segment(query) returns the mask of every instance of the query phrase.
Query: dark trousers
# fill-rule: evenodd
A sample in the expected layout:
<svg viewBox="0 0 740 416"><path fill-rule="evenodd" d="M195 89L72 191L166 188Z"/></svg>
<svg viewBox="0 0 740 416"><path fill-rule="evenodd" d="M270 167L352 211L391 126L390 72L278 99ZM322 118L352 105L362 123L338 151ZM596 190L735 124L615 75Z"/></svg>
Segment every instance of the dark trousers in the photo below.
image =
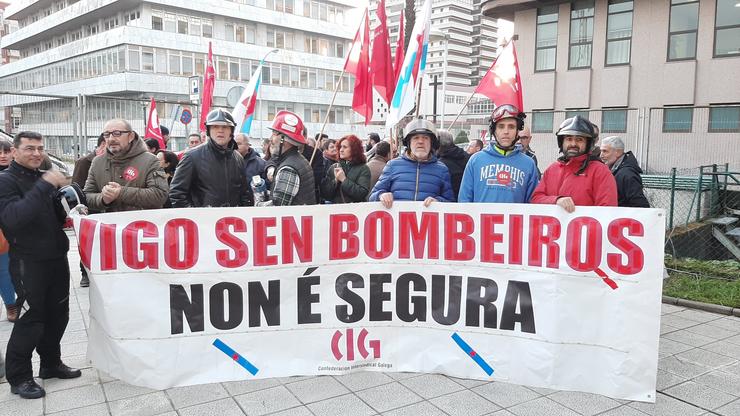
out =
<svg viewBox="0 0 740 416"><path fill-rule="evenodd" d="M61 352L60 343L69 319L69 296L70 274L66 256L59 259L41 261L18 259L10 259L10 271L17 295L16 304L19 308L19 318L15 323L7 346L6 361L6 378L11 385L16 385L33 378L31 359L34 349L39 353L41 368L55 367L61 363Z"/></svg>

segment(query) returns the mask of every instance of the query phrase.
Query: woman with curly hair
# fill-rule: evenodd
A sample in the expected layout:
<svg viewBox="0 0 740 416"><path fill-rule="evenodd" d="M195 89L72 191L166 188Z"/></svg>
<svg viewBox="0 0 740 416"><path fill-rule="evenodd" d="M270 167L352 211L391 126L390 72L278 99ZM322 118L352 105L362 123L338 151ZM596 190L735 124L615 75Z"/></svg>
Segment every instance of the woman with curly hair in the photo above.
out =
<svg viewBox="0 0 740 416"><path fill-rule="evenodd" d="M321 184L321 194L324 199L333 203L341 203L362 202L366 201L370 188L370 171L367 166L361 140L356 135L346 135L335 144L339 151L339 162L333 164L327 169L326 174Z"/></svg>

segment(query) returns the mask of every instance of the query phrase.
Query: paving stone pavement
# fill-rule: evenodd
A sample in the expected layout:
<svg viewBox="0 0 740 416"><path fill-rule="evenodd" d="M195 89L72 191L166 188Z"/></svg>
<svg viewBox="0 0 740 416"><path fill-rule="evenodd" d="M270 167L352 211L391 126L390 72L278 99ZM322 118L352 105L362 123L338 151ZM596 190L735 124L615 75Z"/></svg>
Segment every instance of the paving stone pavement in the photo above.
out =
<svg viewBox="0 0 740 416"><path fill-rule="evenodd" d="M72 289L70 295L70 322L62 342L62 357L67 364L82 369L82 377L71 380L37 380L47 390L47 396L39 400L23 400L12 394L5 379L0 380L0 416L72 415L76 416L171 415L187 416L276 415L286 416L321 415L424 415L567 416L571 415L636 416L652 415L661 416L707 415L740 416L740 318L731 317L664 304L662 308L656 404L630 402L592 394L544 389L503 383L460 379L434 374L364 372L340 376L298 377L219 383L158 391L129 385L92 368L86 360L88 317L88 289L79 287L78 257L74 246L69 256L72 275ZM12 327L3 314L0 324L0 347L4 352ZM34 355L34 373L38 374L38 356Z"/></svg>

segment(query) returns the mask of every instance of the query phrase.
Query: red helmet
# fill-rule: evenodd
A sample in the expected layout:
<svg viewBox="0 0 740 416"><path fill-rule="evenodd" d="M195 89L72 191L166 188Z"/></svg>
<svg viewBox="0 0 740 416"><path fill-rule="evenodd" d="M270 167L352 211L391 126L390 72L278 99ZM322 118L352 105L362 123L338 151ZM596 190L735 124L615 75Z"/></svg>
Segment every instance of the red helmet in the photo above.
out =
<svg viewBox="0 0 740 416"><path fill-rule="evenodd" d="M299 116L292 112L284 110L280 110L277 114L274 119L271 127L269 127L272 131L283 135L294 144L299 145L308 144L303 134L304 128L303 122Z"/></svg>

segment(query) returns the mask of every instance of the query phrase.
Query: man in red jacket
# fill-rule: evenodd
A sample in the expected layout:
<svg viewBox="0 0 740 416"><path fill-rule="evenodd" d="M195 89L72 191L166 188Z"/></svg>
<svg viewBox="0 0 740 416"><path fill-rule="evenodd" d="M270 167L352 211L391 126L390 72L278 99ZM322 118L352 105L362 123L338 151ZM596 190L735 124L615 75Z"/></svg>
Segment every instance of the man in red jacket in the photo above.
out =
<svg viewBox="0 0 740 416"><path fill-rule="evenodd" d="M617 192L616 183L608 167L597 158L590 155L596 136L594 125L584 118L576 116L564 121L556 134L559 148L562 154L557 161L548 167L544 173L542 179L532 195L531 203L546 204L557 204L570 213L574 212L576 206L617 206Z"/></svg>

